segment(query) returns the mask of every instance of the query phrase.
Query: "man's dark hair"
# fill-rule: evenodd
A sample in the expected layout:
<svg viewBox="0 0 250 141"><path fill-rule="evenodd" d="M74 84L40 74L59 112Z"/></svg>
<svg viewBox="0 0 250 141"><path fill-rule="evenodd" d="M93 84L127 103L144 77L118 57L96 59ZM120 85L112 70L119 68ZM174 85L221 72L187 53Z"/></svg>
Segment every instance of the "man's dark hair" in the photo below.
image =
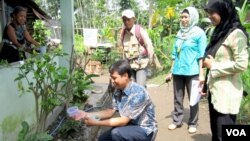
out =
<svg viewBox="0 0 250 141"><path fill-rule="evenodd" d="M132 69L131 69L129 61L125 59L121 59L123 60L120 60L112 64L109 68L109 73L112 74L115 72L116 72L120 75L122 75L126 73L127 73L129 78L131 77L132 73Z"/></svg>

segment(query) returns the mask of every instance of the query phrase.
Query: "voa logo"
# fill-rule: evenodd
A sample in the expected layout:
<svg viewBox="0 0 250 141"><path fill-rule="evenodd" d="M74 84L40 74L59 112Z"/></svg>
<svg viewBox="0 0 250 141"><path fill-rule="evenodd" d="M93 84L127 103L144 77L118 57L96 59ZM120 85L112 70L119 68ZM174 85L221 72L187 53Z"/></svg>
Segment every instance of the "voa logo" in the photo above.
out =
<svg viewBox="0 0 250 141"><path fill-rule="evenodd" d="M226 132L228 136L246 136L246 133L244 129L226 129Z"/></svg>

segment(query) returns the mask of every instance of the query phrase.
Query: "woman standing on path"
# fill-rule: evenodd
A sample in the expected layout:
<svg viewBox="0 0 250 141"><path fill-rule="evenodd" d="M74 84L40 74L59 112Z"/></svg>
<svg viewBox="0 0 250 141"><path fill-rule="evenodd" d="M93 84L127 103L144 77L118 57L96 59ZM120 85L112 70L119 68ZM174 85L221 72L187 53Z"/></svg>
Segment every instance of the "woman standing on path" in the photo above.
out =
<svg viewBox="0 0 250 141"><path fill-rule="evenodd" d="M210 123L212 135L212 141L222 141L222 125L232 125L236 123L236 115L238 114L243 93L243 86L241 78L240 73L247 69L248 63L248 57L249 57L247 49L249 45L248 42L248 35L245 29L242 25L239 19L236 9L231 0L210 0L206 6L205 9L215 28L205 52L204 67L208 68L207 69L205 85L208 86L203 88L203 92L208 94L209 105Z"/></svg>
<svg viewBox="0 0 250 141"><path fill-rule="evenodd" d="M185 87L187 89L188 96L190 100L191 86L193 80L198 80L203 82L204 80L202 65L202 58L204 54L205 48L207 44L207 39L204 31L200 27L196 26L198 24L199 16L198 11L193 7L188 7L182 11L181 15L180 26L180 30L178 31L172 54L173 63L172 64L171 73L166 76L169 81L173 77L174 101L174 111L172 112L172 116L173 122L169 125L168 129L173 130L177 128L182 126L183 122L184 114L184 107L183 102L185 94ZM188 123L188 133L195 133L197 130L198 115L199 107L199 101L195 104L190 106L190 115Z"/></svg>

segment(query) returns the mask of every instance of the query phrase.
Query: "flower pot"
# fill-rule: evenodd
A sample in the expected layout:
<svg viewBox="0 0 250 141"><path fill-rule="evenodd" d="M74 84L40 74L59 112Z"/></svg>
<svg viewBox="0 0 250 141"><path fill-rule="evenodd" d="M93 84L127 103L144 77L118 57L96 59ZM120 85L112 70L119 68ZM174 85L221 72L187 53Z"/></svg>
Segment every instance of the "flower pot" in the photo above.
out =
<svg viewBox="0 0 250 141"><path fill-rule="evenodd" d="M89 63L87 64L85 72L88 74L92 74L101 75L102 73L102 65L100 61L91 61L93 60L89 61Z"/></svg>
<svg viewBox="0 0 250 141"><path fill-rule="evenodd" d="M46 46L42 46L39 48L40 54L45 54L47 49L47 47Z"/></svg>

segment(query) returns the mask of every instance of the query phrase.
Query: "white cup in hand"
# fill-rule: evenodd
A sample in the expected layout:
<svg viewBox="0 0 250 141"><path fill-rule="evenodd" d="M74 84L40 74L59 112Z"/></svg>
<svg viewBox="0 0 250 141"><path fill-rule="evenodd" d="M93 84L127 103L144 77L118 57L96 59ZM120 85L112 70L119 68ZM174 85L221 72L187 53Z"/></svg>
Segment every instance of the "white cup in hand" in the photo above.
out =
<svg viewBox="0 0 250 141"><path fill-rule="evenodd" d="M71 106L73 107L69 107L67 110L67 113L69 117L74 117L78 115L79 115L80 111L79 113L79 110L77 106Z"/></svg>

